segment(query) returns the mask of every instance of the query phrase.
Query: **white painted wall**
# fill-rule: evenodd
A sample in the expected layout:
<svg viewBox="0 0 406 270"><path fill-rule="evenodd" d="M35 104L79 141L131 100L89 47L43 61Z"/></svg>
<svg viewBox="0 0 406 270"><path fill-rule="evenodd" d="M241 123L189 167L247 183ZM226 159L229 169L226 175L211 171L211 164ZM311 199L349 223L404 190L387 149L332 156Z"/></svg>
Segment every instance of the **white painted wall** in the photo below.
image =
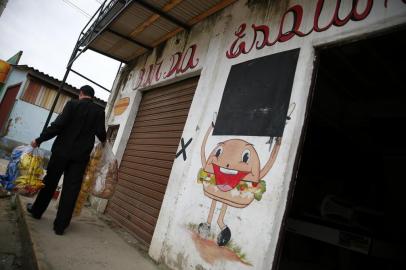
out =
<svg viewBox="0 0 406 270"><path fill-rule="evenodd" d="M31 141L39 136L42 130L48 115L49 111L45 109L35 105L26 102L21 100L17 100L10 115L11 123L9 130L5 138L20 142L28 145ZM46 150L50 150L54 139L50 140L41 144L41 148ZM51 120L51 122L56 118L58 114L53 113Z"/></svg>
<svg viewBox="0 0 406 270"><path fill-rule="evenodd" d="M270 1L270 4L246 5L246 1L242 0L195 26L189 35L181 34L167 42L160 59L156 59L156 51L147 56L140 57L128 79L119 87L120 91L117 98L127 97L131 99L130 107L121 116L109 118L109 124L121 124L114 149L121 160L136 114L141 96L139 92L162 84L170 83L200 72L200 78L182 137L194 139L187 150L188 159L184 161L180 158L175 160L149 252L150 256L157 261L163 262L173 269L270 269L273 261L283 215L285 211L287 196L298 145L302 130L313 69L314 51L315 46L355 39L402 24L406 24L406 3L401 0L388 1L386 8L383 1L374 1L370 14L363 21L350 21L342 27L333 27L323 32L314 32L305 37L295 37L285 42L279 42L274 45L229 59L224 55L236 38L234 34L242 23L247 23L246 36L242 39L250 46L254 34L249 30L252 24L270 26L272 38L279 32L279 23L284 12L294 5L301 4L304 14L300 30L307 33L313 26L313 18L317 2L312 0ZM218 111L227 77L232 65L263 56L300 47L300 53L291 96L291 103L296 102L296 108L286 126L279 155L273 168L265 177L268 189L260 203L255 201L245 209L228 208L225 220L232 231L232 240L240 247L253 266L247 266L241 263L223 260L212 264L205 261L199 253L186 227L188 223L198 224L206 220L211 200L204 196L201 185L196 183L196 176L201 166L200 149L205 133L213 118L213 113ZM134 90L140 70L162 59L165 66L174 52L183 51L191 44L197 44L197 56L199 63L195 68L186 72ZM255 145L263 165L269 155L269 149L265 143L270 138L260 137L210 136L206 148L206 156L217 143L230 138L241 138ZM336 1L326 1L320 20L320 26L326 25L329 21ZM350 10L351 1L342 0L343 5L339 14L343 16ZM290 13L285 19L284 33L292 26L292 17ZM215 223L219 210L217 209L212 227L213 232L217 234L219 230ZM364 10L367 0L359 2L358 12Z"/></svg>

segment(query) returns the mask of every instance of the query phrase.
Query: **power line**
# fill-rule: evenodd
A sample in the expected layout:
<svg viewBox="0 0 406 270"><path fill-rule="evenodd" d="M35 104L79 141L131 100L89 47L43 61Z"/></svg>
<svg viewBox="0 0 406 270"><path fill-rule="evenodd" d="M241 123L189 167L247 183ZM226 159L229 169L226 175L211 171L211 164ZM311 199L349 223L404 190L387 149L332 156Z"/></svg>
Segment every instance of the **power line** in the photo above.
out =
<svg viewBox="0 0 406 270"><path fill-rule="evenodd" d="M73 3L69 0L61 0L65 3L71 7L75 9L80 12L80 13L88 18L92 17L91 16L91 15L81 8L80 7Z"/></svg>

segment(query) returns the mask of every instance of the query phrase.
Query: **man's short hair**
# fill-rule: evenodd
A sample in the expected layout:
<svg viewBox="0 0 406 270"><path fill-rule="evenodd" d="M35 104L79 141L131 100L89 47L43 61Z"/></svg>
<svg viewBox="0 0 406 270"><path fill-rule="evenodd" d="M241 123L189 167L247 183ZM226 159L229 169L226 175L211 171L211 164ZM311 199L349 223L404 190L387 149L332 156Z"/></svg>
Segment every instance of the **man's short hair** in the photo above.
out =
<svg viewBox="0 0 406 270"><path fill-rule="evenodd" d="M91 86L87 85L85 85L81 87L80 90L83 94L90 97L94 97L95 91L94 93L94 89Z"/></svg>

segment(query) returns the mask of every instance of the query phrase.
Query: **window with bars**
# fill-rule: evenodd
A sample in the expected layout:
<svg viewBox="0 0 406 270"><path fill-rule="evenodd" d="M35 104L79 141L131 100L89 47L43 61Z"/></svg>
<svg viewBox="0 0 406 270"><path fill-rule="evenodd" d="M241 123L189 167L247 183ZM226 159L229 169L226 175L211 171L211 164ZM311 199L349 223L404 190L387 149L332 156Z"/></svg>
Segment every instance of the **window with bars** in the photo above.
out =
<svg viewBox="0 0 406 270"><path fill-rule="evenodd" d="M43 108L50 110L57 94L57 89L49 86L37 80L30 78L27 86L25 90L20 99L24 101ZM61 93L55 108L54 113L61 113L65 105L72 97Z"/></svg>

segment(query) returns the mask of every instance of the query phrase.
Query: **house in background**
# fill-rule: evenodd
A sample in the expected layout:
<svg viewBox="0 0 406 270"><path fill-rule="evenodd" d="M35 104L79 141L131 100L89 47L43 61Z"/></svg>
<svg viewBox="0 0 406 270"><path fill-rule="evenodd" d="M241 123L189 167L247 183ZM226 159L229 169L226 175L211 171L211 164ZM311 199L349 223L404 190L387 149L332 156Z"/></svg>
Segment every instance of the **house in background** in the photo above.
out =
<svg viewBox="0 0 406 270"><path fill-rule="evenodd" d="M0 141L4 148L12 148L16 145L29 143L34 138L40 134L42 130L57 93L61 81L32 67L25 65L13 65L4 86L5 90L0 97ZM63 109L65 104L71 99L77 98L79 94L79 89L65 83L51 119L53 121ZM53 140L42 143L41 148L46 150L50 150ZM102 107L105 108L105 102L97 98L95 102Z"/></svg>

